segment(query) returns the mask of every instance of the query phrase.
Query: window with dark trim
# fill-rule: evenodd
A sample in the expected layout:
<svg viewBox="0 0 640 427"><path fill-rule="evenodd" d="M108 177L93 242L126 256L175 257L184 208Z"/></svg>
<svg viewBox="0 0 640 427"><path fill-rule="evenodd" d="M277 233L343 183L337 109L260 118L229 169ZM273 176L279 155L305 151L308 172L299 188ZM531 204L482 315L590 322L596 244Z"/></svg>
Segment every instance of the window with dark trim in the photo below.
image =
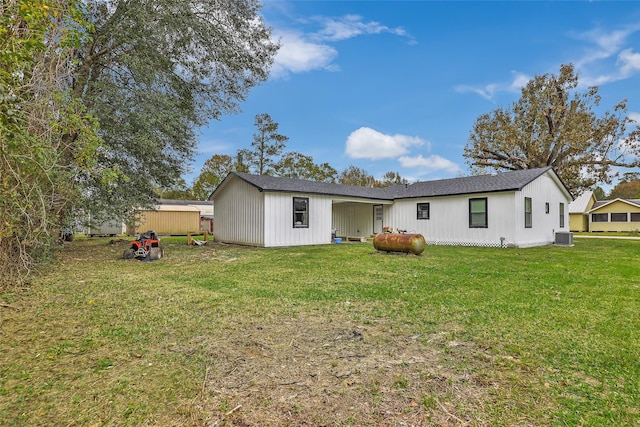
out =
<svg viewBox="0 0 640 427"><path fill-rule="evenodd" d="M293 228L309 228L309 198L295 197L293 199Z"/></svg>
<svg viewBox="0 0 640 427"><path fill-rule="evenodd" d="M592 222L608 222L608 214L606 213L594 213L591 218Z"/></svg>
<svg viewBox="0 0 640 427"><path fill-rule="evenodd" d="M627 213L611 213L611 222L627 222Z"/></svg>
<svg viewBox="0 0 640 427"><path fill-rule="evenodd" d="M430 204L428 203L417 203L417 218L418 220L423 219L429 219L430 217Z"/></svg>
<svg viewBox="0 0 640 427"><path fill-rule="evenodd" d="M565 205L564 203L559 203L559 226L560 228L564 228L565 226L565 217L564 213Z"/></svg>
<svg viewBox="0 0 640 427"><path fill-rule="evenodd" d="M532 199L528 197L525 197L524 202L524 214L525 228L532 228Z"/></svg>
<svg viewBox="0 0 640 427"><path fill-rule="evenodd" d="M640 213L630 213L630 222L640 222Z"/></svg>
<svg viewBox="0 0 640 427"><path fill-rule="evenodd" d="M545 204L545 213L548 214L550 213L550 205L547 201Z"/></svg>
<svg viewBox="0 0 640 427"><path fill-rule="evenodd" d="M488 228L488 205L487 198L474 198L469 200L469 228Z"/></svg>

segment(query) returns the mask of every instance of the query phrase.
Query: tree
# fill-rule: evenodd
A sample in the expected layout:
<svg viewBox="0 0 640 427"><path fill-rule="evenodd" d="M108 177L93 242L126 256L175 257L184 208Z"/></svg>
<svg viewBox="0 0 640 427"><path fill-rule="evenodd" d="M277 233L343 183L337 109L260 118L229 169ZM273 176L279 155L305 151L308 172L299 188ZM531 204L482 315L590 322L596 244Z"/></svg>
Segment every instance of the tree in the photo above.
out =
<svg viewBox="0 0 640 427"><path fill-rule="evenodd" d="M375 181L374 177L365 170L352 165L349 166L349 167L341 172L338 178L338 183L345 185L351 185L358 186L369 187L374 185Z"/></svg>
<svg viewBox="0 0 640 427"><path fill-rule="evenodd" d="M389 171L384 174L381 180L376 180L375 187L387 187L393 185L397 185L406 184L407 180L402 178L398 172Z"/></svg>
<svg viewBox="0 0 640 427"><path fill-rule="evenodd" d="M44 260L49 259L59 246L58 240L76 199L76 177L78 173L92 174L95 167L95 154L101 145L96 133L96 125L81 103L73 99L65 83L73 69L71 53L76 48L84 24L80 17L80 7L77 1L22 1L8 0L0 3L0 266L0 287L21 282ZM72 150L64 136L72 131L77 136Z"/></svg>
<svg viewBox="0 0 640 427"><path fill-rule="evenodd" d="M487 168L498 170L515 170L553 166L570 191L577 193L600 182L610 183L613 174L612 167L633 167L637 165L640 152L640 127L628 133L627 127L634 122L627 115L626 99L615 105L612 112L606 111L598 117L594 111L601 103L597 87L591 87L585 92L577 92L578 78L573 66L569 64L561 66L559 75L537 75L523 88L520 99L508 108L499 108L488 114L484 114L476 119L463 155L475 171Z"/></svg>
<svg viewBox="0 0 640 427"><path fill-rule="evenodd" d="M195 155L197 129L212 119L219 119L224 114L235 113L251 88L266 80L278 45L271 40L270 29L265 26L259 14L258 0L219 0L215 2L204 0L86 0L86 19L93 24L84 35L82 47L76 50L77 71L71 81L74 96L82 100L98 119L105 148L99 152L98 163L114 173L107 183L99 176L82 176L87 206L97 215L122 216L136 206L148 206L154 203L154 188L173 186ZM75 142L75 134L69 134L70 143Z"/></svg>
<svg viewBox="0 0 640 427"><path fill-rule="evenodd" d="M180 178L175 184L169 187L161 187L156 191L157 195L160 199L179 200L191 200L195 199L193 190L188 186L183 178Z"/></svg>
<svg viewBox="0 0 640 427"><path fill-rule="evenodd" d="M249 173L250 171L249 166L245 160L248 157L250 157L250 151L246 149L241 149L237 151L234 161L233 170L236 172Z"/></svg>
<svg viewBox="0 0 640 427"><path fill-rule="evenodd" d="M243 150L242 155L243 159L253 172L259 175L270 175L274 174L276 165L279 157L281 155L288 137L278 133L278 123L274 122L270 115L266 113L256 114L254 123L258 132L253 134L253 140L251 144L252 150Z"/></svg>
<svg viewBox="0 0 640 427"><path fill-rule="evenodd" d="M234 170L234 164L233 160L230 156L226 155L215 154L205 162L200 174L196 179L193 185L193 194L197 200L207 200L209 196L226 176L230 172Z"/></svg>
<svg viewBox="0 0 640 427"><path fill-rule="evenodd" d="M276 176L284 177L304 179L321 182L335 183L337 178L337 171L327 163L315 164L311 156L307 156L297 152L287 152L282 157L279 162L275 165L274 169Z"/></svg>
<svg viewBox="0 0 640 427"><path fill-rule="evenodd" d="M604 200L606 199L606 195L604 190L600 187L598 186L593 189L593 194L596 200Z"/></svg>
<svg viewBox="0 0 640 427"><path fill-rule="evenodd" d="M628 181L622 181L615 186L610 192L609 199L614 199L618 198L625 199L640 199L640 180L632 180Z"/></svg>

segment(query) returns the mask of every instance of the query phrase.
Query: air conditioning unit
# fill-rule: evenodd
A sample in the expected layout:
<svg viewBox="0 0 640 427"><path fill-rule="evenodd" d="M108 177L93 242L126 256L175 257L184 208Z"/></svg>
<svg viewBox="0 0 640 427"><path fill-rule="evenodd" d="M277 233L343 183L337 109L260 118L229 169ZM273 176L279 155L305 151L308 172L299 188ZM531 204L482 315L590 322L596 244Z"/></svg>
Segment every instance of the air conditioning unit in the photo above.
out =
<svg viewBox="0 0 640 427"><path fill-rule="evenodd" d="M556 232L555 235L555 240L554 244L560 246L572 246L573 244L573 233L571 232Z"/></svg>

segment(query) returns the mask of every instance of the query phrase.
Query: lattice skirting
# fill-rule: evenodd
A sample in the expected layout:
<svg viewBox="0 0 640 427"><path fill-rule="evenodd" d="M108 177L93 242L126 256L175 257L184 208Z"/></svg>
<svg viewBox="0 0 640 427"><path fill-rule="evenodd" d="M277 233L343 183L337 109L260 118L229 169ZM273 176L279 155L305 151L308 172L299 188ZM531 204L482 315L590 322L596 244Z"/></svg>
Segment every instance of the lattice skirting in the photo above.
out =
<svg viewBox="0 0 640 427"><path fill-rule="evenodd" d="M494 247L498 248L502 247L504 248L509 247L513 247L513 244L505 242L504 243L491 241L478 242L476 241L471 242L461 241L434 240L433 240L427 240L427 245L457 246L487 247Z"/></svg>

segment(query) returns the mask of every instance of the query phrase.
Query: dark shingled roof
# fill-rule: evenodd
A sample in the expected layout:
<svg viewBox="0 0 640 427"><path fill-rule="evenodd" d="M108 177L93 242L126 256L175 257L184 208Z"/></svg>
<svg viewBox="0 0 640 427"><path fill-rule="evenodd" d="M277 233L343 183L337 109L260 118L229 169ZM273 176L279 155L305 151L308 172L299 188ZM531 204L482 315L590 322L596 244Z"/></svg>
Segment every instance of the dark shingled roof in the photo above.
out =
<svg viewBox="0 0 640 427"><path fill-rule="evenodd" d="M410 198L467 194L521 190L528 184L551 169L551 167L521 170L491 174L464 177L431 181L417 182L409 186L400 198Z"/></svg>
<svg viewBox="0 0 640 427"><path fill-rule="evenodd" d="M225 180L234 175L254 186L261 191L315 194L384 200L469 194L520 190L528 184L551 169L551 167L539 168L465 177L419 182L407 185L396 185L384 188L375 188L343 185L288 178L232 172Z"/></svg>
<svg viewBox="0 0 640 427"><path fill-rule="evenodd" d="M262 191L269 192L279 192L302 193L363 198L387 200L393 200L393 191L389 191L389 188L376 188L344 185L289 178L267 176L265 175L254 175L246 173L232 172L232 173Z"/></svg>

